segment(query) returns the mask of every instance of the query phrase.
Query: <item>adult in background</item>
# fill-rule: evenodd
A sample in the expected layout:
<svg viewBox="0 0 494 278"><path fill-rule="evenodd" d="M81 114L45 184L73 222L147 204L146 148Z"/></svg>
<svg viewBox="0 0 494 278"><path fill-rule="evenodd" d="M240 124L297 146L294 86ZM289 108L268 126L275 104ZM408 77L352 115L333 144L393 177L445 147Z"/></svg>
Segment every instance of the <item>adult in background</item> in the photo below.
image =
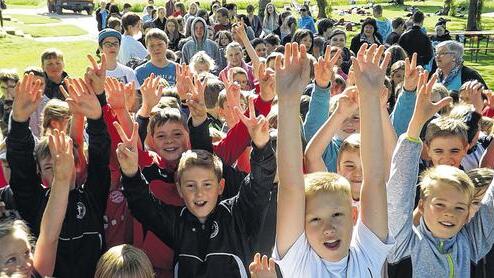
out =
<svg viewBox="0 0 494 278"><path fill-rule="evenodd" d="M165 30L166 22L166 11L164 7L159 7L157 10L157 16L153 21L154 27L164 31Z"/></svg>
<svg viewBox="0 0 494 278"><path fill-rule="evenodd" d="M328 39L329 45L333 47L334 46L338 47L342 49L341 56L343 61L341 67L343 71L347 74L352 63L351 58L354 54L351 50L346 47L346 34L343 30L335 29L329 37Z"/></svg>
<svg viewBox="0 0 494 278"><path fill-rule="evenodd" d="M271 3L268 3L265 8L263 22L262 26L263 30L265 36L272 33L275 30L279 28L279 15L277 14L275 6Z"/></svg>
<svg viewBox="0 0 494 278"><path fill-rule="evenodd" d="M103 1L100 2L100 7L96 10L95 15L96 13L96 18L98 31L100 31L105 28L106 28L107 24L107 19L109 15L109 11L106 8L106 3Z"/></svg>
<svg viewBox="0 0 494 278"><path fill-rule="evenodd" d="M254 12L255 9L254 6L249 4L246 8L248 21L249 24L247 25L251 26L254 32L254 36L258 39L261 35L262 31L262 23L259 17L260 16L255 15Z"/></svg>
<svg viewBox="0 0 494 278"><path fill-rule="evenodd" d="M362 45L366 43L370 45L374 44L381 45L383 41L381 34L377 32L377 24L375 19L371 18L366 18L362 24L360 33L356 35L352 38L351 43L350 50L357 53Z"/></svg>
<svg viewBox="0 0 494 278"><path fill-rule="evenodd" d="M393 45L398 43L400 36L402 35L405 30L405 22L403 18L399 17L393 20L391 24L392 24L393 31L390 33L385 41L385 43L389 46Z"/></svg>
<svg viewBox="0 0 494 278"><path fill-rule="evenodd" d="M314 19L311 15L310 13L309 6L305 4L301 6L299 11L301 16L298 21L298 28L302 29L306 29L311 30L313 34L316 33L315 25L314 23Z"/></svg>
<svg viewBox="0 0 494 278"><path fill-rule="evenodd" d="M376 20L377 28L377 33L378 31L381 35L383 39L383 41L386 41L388 36L392 31L392 25L390 20L384 17L383 16L383 10L381 5L374 5L373 8L373 15Z"/></svg>
<svg viewBox="0 0 494 278"><path fill-rule="evenodd" d="M427 65L433 57L433 50L432 46L431 41L427 35L422 29L422 27L424 20L424 14L420 11L416 11L412 17L412 25L411 29L402 34L398 42L398 43L408 54L410 58L413 53L417 53L417 64L423 66Z"/></svg>
<svg viewBox="0 0 494 278"><path fill-rule="evenodd" d="M330 37L333 32L333 30L334 24L332 20L328 18L324 18L317 21L317 27L318 31L317 35L320 37L324 38L327 41L329 41Z"/></svg>
<svg viewBox="0 0 494 278"><path fill-rule="evenodd" d="M464 48L462 44L456 41L451 40L439 43L436 47L435 62L436 60L437 68L436 73L438 73L438 82L442 83L449 90L458 92L462 84L471 80L476 80L483 84L487 90L487 86L481 75L475 70L464 65L463 62Z"/></svg>

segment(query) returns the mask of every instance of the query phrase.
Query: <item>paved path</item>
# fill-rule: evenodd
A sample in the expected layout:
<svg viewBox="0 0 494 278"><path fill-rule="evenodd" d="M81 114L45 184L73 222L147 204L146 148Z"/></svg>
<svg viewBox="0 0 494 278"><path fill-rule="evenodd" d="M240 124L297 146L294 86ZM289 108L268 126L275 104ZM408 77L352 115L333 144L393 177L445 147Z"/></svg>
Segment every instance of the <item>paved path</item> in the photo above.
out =
<svg viewBox="0 0 494 278"><path fill-rule="evenodd" d="M46 6L41 8L31 9L9 9L3 10L4 14L14 14L37 15L60 19L61 23L37 24L35 25L44 25L48 28L56 28L56 25L63 24L74 25L86 31L87 35L75 36L44 37L36 38L33 39L37 41L48 42L67 42L71 41L92 40L96 41L98 33L97 29L97 25L94 16L89 16L84 12L81 14L77 14L70 11L64 11L64 15L52 14L48 14Z"/></svg>

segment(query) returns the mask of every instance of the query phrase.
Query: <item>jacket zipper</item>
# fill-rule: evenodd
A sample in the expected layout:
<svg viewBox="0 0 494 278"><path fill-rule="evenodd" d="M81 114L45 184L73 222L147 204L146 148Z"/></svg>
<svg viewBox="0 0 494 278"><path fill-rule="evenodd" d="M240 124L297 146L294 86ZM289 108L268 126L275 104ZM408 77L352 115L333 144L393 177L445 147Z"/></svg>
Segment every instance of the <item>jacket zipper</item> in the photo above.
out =
<svg viewBox="0 0 494 278"><path fill-rule="evenodd" d="M449 278L454 278L455 276L455 271L452 257L450 253L448 253L444 254L444 241L440 241L439 245L439 249L442 254L446 255L447 261L448 261L449 271Z"/></svg>

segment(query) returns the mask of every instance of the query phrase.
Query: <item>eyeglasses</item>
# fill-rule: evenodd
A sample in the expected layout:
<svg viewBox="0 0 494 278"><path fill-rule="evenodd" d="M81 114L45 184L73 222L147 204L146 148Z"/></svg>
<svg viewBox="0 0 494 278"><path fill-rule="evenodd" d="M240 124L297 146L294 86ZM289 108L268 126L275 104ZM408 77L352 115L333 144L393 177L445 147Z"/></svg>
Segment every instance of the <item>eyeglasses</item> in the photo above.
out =
<svg viewBox="0 0 494 278"><path fill-rule="evenodd" d="M306 12L308 10L304 9L300 9L300 12Z"/></svg>
<svg viewBox="0 0 494 278"><path fill-rule="evenodd" d="M119 47L120 43L118 42L107 42L103 43L103 46L108 48L115 47Z"/></svg>
<svg viewBox="0 0 494 278"><path fill-rule="evenodd" d="M456 54L453 52L444 52L442 53L437 53L436 52L435 57L442 57L446 55L452 54Z"/></svg>

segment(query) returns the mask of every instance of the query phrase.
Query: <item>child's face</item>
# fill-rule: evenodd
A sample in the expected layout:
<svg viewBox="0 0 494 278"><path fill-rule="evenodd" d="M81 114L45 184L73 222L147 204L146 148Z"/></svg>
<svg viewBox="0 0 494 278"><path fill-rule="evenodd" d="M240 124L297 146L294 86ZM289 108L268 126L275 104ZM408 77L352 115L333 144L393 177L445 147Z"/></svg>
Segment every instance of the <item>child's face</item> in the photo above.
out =
<svg viewBox="0 0 494 278"><path fill-rule="evenodd" d="M339 137L343 140L352 134L357 133L359 132L360 128L360 118L359 111L356 111L352 116L345 119L341 127L336 133Z"/></svg>
<svg viewBox="0 0 494 278"><path fill-rule="evenodd" d="M6 100L13 100L15 95L15 88L17 84L16 83L14 80L8 80L5 82L0 82L0 86L1 94L4 98Z"/></svg>
<svg viewBox="0 0 494 278"><path fill-rule="evenodd" d="M466 154L468 146L464 140L458 136L448 136L444 137L436 137L432 139L429 143L425 145L427 150L427 154L431 160L434 166L443 165L447 165L455 167L460 167L461 161Z"/></svg>
<svg viewBox="0 0 494 278"><path fill-rule="evenodd" d="M219 42L218 42L220 46L225 47L230 43L230 39L225 35L223 35L219 38Z"/></svg>
<svg viewBox="0 0 494 278"><path fill-rule="evenodd" d="M312 38L308 35L304 37L303 37L300 42L301 45L305 45L307 50L309 50L312 46Z"/></svg>
<svg viewBox="0 0 494 278"><path fill-rule="evenodd" d="M337 173L343 176L350 182L352 195L353 200L360 200L360 193L362 181L362 168L361 163L360 154L359 150L349 150L340 153L340 160L338 166Z"/></svg>
<svg viewBox="0 0 494 278"><path fill-rule="evenodd" d="M345 198L341 194L325 192L321 192L306 198L305 234L310 245L318 255L324 259L332 262L336 262L347 256L352 237L353 227L353 220L356 216L356 210L353 209L350 197Z"/></svg>
<svg viewBox="0 0 494 278"><path fill-rule="evenodd" d="M450 238L457 234L467 221L469 214L469 206L470 202L467 194L461 192L451 185L443 184L436 182L434 183L431 188L429 196L419 201L419 210L423 216L428 229L432 232L433 236L438 238L445 239Z"/></svg>
<svg viewBox="0 0 494 278"><path fill-rule="evenodd" d="M62 59L60 58L54 57L56 58L52 58L44 60L42 64L43 70L46 72L49 77L61 77L64 69L64 63Z"/></svg>
<svg viewBox="0 0 494 278"><path fill-rule="evenodd" d="M102 48L101 46L102 51L106 56L108 58L116 59L117 56L119 52L120 43L118 39L114 37L107 37L109 38L105 38L102 42Z"/></svg>
<svg viewBox="0 0 494 278"><path fill-rule="evenodd" d="M233 76L233 81L238 83L240 86L241 90L250 90L250 89L247 77L246 75L242 73L238 73Z"/></svg>
<svg viewBox="0 0 494 278"><path fill-rule="evenodd" d="M176 26L173 22L169 21L167 21L166 26L167 31L170 33L171 33L175 32Z"/></svg>
<svg viewBox="0 0 494 278"><path fill-rule="evenodd" d="M157 60L164 59L166 56L167 48L167 44L165 41L155 38L150 38L146 43L147 48L149 53L150 53L151 60Z"/></svg>
<svg viewBox="0 0 494 278"><path fill-rule="evenodd" d="M368 24L365 27L364 25L363 33L367 36L372 36L374 33L374 27L372 25Z"/></svg>
<svg viewBox="0 0 494 278"><path fill-rule="evenodd" d="M267 56L267 48L265 44L263 43L259 43L255 48L256 54L260 57L266 58Z"/></svg>
<svg viewBox="0 0 494 278"><path fill-rule="evenodd" d="M219 24L226 25L228 22L228 17L226 17L219 13L216 14L216 19Z"/></svg>
<svg viewBox="0 0 494 278"><path fill-rule="evenodd" d="M196 63L194 68L196 73L199 74L205 72L209 72L210 68L209 70L209 65L205 63Z"/></svg>
<svg viewBox="0 0 494 278"><path fill-rule="evenodd" d="M346 39L344 35L342 34L338 34L340 35L336 35L331 38L330 43L331 46L334 46L342 48L345 47L346 41Z"/></svg>
<svg viewBox="0 0 494 278"><path fill-rule="evenodd" d="M33 79L33 84L39 81L41 84L41 91L44 91L45 89L46 84L45 83L45 79L43 77L35 75Z"/></svg>
<svg viewBox="0 0 494 278"><path fill-rule="evenodd" d="M189 134L181 123L169 121L164 124L156 127L152 136L153 142L154 151L159 154L161 158L168 162L178 162L183 152L190 148L188 146L189 138Z"/></svg>
<svg viewBox="0 0 494 278"><path fill-rule="evenodd" d="M481 202L488 188L486 185L485 187L483 187L475 188L475 193L471 203L470 208L469 220L474 217L478 210L479 210Z"/></svg>
<svg viewBox="0 0 494 278"><path fill-rule="evenodd" d="M31 251L31 247L28 241L25 233L21 231L18 231L3 237L0 240L0 246L3 246L0 249L0 273L5 273L9 277L14 274L21 274L21 277L31 277L33 266L33 256Z"/></svg>
<svg viewBox="0 0 494 278"><path fill-rule="evenodd" d="M50 157L46 157L44 158L43 158L39 161L40 173L43 184L47 186L51 186L54 176L54 166L53 159ZM75 188L76 173L74 167L73 171L70 185L71 189Z"/></svg>
<svg viewBox="0 0 494 278"><path fill-rule="evenodd" d="M224 186L223 182L219 182L213 170L201 167L192 167L184 171L177 186L179 194L183 198L188 210L203 223L206 221L208 215L213 211L217 204L218 196L222 194Z"/></svg>
<svg viewBox="0 0 494 278"><path fill-rule="evenodd" d="M398 69L400 70L396 70L392 75L392 80L395 85L399 84L399 83L403 82L404 78L404 70L402 69Z"/></svg>

